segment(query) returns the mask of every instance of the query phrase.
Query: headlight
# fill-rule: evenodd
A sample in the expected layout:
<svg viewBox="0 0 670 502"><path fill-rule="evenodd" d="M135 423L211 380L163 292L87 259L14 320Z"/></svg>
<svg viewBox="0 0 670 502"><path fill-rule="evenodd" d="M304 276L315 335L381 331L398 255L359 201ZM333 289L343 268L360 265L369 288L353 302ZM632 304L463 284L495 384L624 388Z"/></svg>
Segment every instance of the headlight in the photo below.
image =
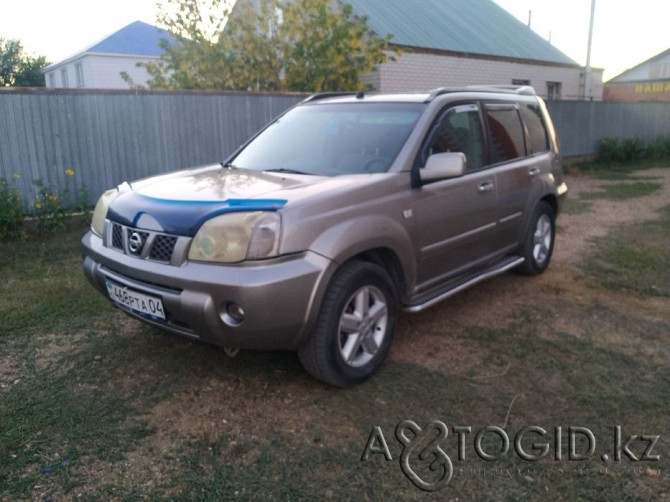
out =
<svg viewBox="0 0 670 502"><path fill-rule="evenodd" d="M103 193L99 199L95 207L91 222L91 230L99 236L102 236L104 229L104 224L109 206L114 199L119 193L117 189L112 189Z"/></svg>
<svg viewBox="0 0 670 502"><path fill-rule="evenodd" d="M228 263L272 257L277 255L281 228L281 219L278 213L272 212L234 212L215 217L205 222L194 237L188 256L189 260Z"/></svg>

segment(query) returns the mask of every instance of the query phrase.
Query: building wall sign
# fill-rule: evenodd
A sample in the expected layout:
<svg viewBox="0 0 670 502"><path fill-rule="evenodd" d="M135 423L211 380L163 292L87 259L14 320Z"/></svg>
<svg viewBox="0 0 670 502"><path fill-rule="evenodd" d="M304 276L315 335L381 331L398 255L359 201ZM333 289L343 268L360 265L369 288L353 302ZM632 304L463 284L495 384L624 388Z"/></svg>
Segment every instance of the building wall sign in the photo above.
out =
<svg viewBox="0 0 670 502"><path fill-rule="evenodd" d="M661 81L621 84L606 84L604 91L604 100L609 101L670 101L670 80Z"/></svg>

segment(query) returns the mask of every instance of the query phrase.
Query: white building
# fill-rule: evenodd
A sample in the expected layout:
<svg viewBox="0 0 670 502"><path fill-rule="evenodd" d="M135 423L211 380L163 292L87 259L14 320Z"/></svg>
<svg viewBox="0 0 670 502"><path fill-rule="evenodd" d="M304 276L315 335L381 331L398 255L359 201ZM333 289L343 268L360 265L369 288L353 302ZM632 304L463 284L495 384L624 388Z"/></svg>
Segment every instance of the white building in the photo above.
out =
<svg viewBox="0 0 670 502"><path fill-rule="evenodd" d="M491 0L336 0L352 5L354 14L359 17L366 17L368 26L380 37L391 35L390 45L402 50L402 55L396 61L382 64L377 71L363 79L375 89L382 92L421 91L438 87L486 84L507 85L532 85L540 95L548 99L602 99L602 69L592 69L588 89L584 89L584 68L567 56Z"/></svg>
<svg viewBox="0 0 670 502"><path fill-rule="evenodd" d="M137 63L145 63L158 60L163 51L160 45L161 39L173 40L168 33L156 27L137 20L81 52L62 61L49 65L42 70L48 88L127 89L131 86L121 76L122 71L126 73L136 85L145 85L149 77L145 69L137 66Z"/></svg>

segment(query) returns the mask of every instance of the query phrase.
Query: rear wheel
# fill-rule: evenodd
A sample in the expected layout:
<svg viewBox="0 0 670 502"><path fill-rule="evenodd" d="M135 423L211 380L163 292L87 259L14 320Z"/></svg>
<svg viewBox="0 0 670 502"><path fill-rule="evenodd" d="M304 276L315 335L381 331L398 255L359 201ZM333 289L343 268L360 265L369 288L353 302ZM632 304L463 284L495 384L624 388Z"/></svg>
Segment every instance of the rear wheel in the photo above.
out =
<svg viewBox="0 0 670 502"><path fill-rule="evenodd" d="M343 266L332 279L321 307L315 331L307 342L298 351L299 358L307 371L320 380L341 387L348 387L364 381L374 374L386 357L396 328L397 304L395 290L387 274L381 267L367 262L353 261Z"/></svg>
<svg viewBox="0 0 670 502"><path fill-rule="evenodd" d="M528 275L537 275L545 271L550 262L553 251L555 236L555 214L553 208L546 202L540 201L535 208L521 248L521 254L525 260L518 268L519 272Z"/></svg>

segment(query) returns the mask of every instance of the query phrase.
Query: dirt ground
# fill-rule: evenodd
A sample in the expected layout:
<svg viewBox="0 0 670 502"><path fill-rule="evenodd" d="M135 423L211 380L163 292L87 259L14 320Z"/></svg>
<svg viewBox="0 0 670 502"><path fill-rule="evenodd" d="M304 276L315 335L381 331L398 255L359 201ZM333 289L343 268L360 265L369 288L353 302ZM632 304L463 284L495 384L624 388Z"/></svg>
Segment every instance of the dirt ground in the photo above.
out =
<svg viewBox="0 0 670 502"><path fill-rule="evenodd" d="M115 320L116 354L102 354L101 368L119 366L111 378L115 391L131 395L145 385L166 388L166 395L142 408L142 416L128 417L129 421L146 423L151 433L137 440L121 458L110 461L92 453L70 467L72 477L82 484L65 497L99 497L101 487L120 487L165 497L179 496L182 485L173 482L192 468L184 466L190 450L199 450L198 462L205 462L208 448L225 438L227 451L221 462L252 468L276 435L280 436L287 460L294 451L303 452L322 447L337 452L346 451L347 440L363 447L368 433L360 424L403 408L388 402L398 396L392 391L375 395L374 388L384 388L374 380L386 378L384 369L366 385L344 391L327 387L303 372L294 354L242 353L231 361L222 350L189 343L157 332L119 313ZM509 273L484 282L420 314L402 314L386 367L404 367L387 371L390 379L409 366L437 374L446 385L463 377L475 383L494 383L498 394L495 411L468 400L468 412L492 425L504 426L524 400L522 379L545 377L549 389L552 376L526 361L534 374L505 380L513 362L483 360L482 340L470 335L472 330L501 329L525 323L537 326L537 335L551 341L561 335L640 356L652 362L670 360L670 346L664 341L640 340L630 323L669 322L670 298L663 296L642 296L595 286L585 276L583 265L595 248L592 238L604 236L617 225L657 218L656 211L670 203L670 168L635 171L635 178L652 180L663 186L648 196L623 200L591 198L589 211L560 214L552 264L543 275L531 278ZM581 194L598 192L606 185L629 182L606 181L580 174L566 175L570 199L577 200ZM0 356L0 392L22 376L9 357ZM124 341L147 351L132 359L134 367L124 366L122 346ZM68 348L44 337L43 359ZM177 376L156 373L164 362L160 357L170 358L172 366L164 366ZM525 419L528 424L534 414L544 412L527 402ZM335 481L341 467L336 459L327 472ZM34 487L32 498L42 500L47 488ZM434 410L457 409L457 404L447 403ZM357 452L346 459L358 466Z"/></svg>
<svg viewBox="0 0 670 502"><path fill-rule="evenodd" d="M505 326L518 308L555 302L559 299L569 299L574 310L581 305L607 304L621 310L633 310L652 319L667 318L670 311L670 297L634 297L601 289L592 289L580 278L579 266L589 250L591 237L605 235L615 225L654 218L654 211L670 203L670 169L654 169L635 173L638 178L650 178L664 186L650 196L624 201L594 200L592 210L579 214L561 214L558 220L559 231L550 268L541 277L529 278L510 273L477 286L421 314L403 315L388 360L408 362L435 370L444 367L447 360L452 375L471 366L477 355L475 343L461 337L454 337L445 344L444 327L455 332L469 326ZM301 384L287 384L279 394L260 395L253 406L249 406L249 384L242 380L223 382L214 379L204 382L201 388L180 394L161 403L151 411L150 420L157 428L157 435L149 440L162 452L169 450L176 437L194 439L228 434L232 436L262 434L264 425L257 429L258 417L268 413L289 432L298 431L308 418L304 415L297 417L286 403L303 401L305 413L309 413L309 393L304 393ZM588 336L589 324L568 312L546 327L549 332L561 331L579 337ZM566 178L572 199L586 192L596 192L605 185L619 182L598 180L584 175L571 175ZM338 424L338 414L327 417L329 427L346 437L355 432L344 420ZM497 378L506 370L502 367L480 376L482 380ZM439 334L431 334L437 326L441 328ZM596 317L591 323L599 324Z"/></svg>

